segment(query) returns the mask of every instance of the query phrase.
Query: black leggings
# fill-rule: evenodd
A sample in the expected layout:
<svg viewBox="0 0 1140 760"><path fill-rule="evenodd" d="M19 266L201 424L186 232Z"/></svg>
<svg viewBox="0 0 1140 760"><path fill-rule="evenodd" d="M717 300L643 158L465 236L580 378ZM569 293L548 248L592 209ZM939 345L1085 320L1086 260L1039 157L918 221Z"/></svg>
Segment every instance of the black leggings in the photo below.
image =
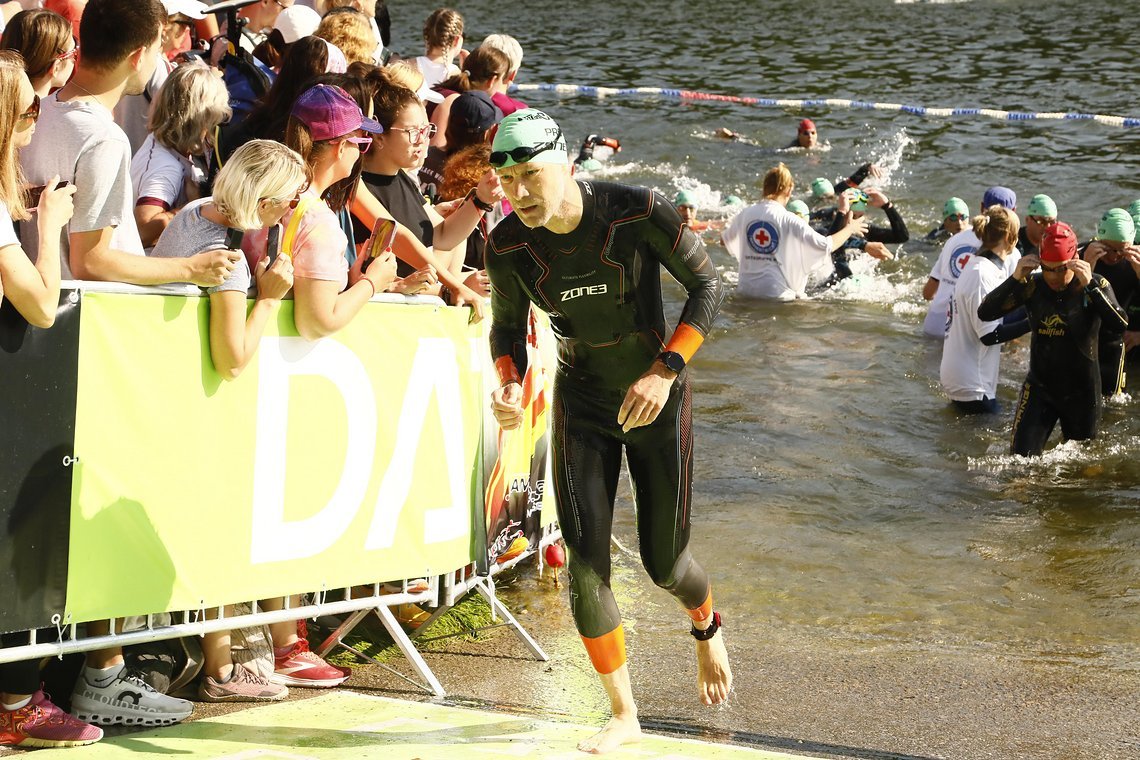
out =
<svg viewBox="0 0 1140 760"><path fill-rule="evenodd" d="M553 425L554 481L559 522L568 551L569 592L573 616L580 635L591 639L612 632L622 621L610 587L610 543L615 498L623 446L633 486L641 559L653 582L673 594L688 611L704 605L710 590L707 574L687 551L690 530L693 441L691 418L691 390L685 373L674 384L669 400L653 424L622 433L616 417L624 394L605 394L593 389L580 389L560 378L554 394Z"/></svg>
<svg viewBox="0 0 1140 760"><path fill-rule="evenodd" d="M1049 437L1059 420L1064 440L1088 440L1096 438L1101 408L1101 397L1098 389L1091 389L1086 393L1074 394L1062 399L1055 399L1042 387L1027 380L1023 384L1016 409L1012 432L1011 452L1023 456L1033 456L1041 454Z"/></svg>

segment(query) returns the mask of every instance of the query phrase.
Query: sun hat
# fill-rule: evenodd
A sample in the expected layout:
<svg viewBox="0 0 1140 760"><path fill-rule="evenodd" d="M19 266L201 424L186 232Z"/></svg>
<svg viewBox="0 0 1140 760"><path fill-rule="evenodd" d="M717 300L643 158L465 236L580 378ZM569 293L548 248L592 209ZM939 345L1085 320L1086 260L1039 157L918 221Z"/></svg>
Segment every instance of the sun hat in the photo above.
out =
<svg viewBox="0 0 1140 760"><path fill-rule="evenodd" d="M273 26L281 34L285 44L291 44L305 37L313 35L316 31L321 21L320 15L312 8L296 4L281 10Z"/></svg>
<svg viewBox="0 0 1140 760"><path fill-rule="evenodd" d="M956 197L952 197L944 203L943 216L944 219L948 217L960 214L969 217L969 207L963 199Z"/></svg>
<svg viewBox="0 0 1140 760"><path fill-rule="evenodd" d="M497 168L508 168L520 163L568 164L566 141L559 126L549 115L537 109L529 108L514 112L501 121L492 143L491 164ZM543 149L534 153L537 148Z"/></svg>
<svg viewBox="0 0 1140 760"><path fill-rule="evenodd" d="M208 6L204 3L197 0L161 0L168 16L179 14L198 20L205 18Z"/></svg>
<svg viewBox="0 0 1140 760"><path fill-rule="evenodd" d="M1104 241L1111 241L1127 243L1132 243L1135 239L1136 226L1131 215L1126 210L1119 208L1114 208L1105 212L1100 221L1097 228L1097 239Z"/></svg>
<svg viewBox="0 0 1140 760"><path fill-rule="evenodd" d="M1057 207L1054 201L1048 195L1042 194L1037 194L1030 201L1027 208L1027 215L1041 217L1056 219L1057 215Z"/></svg>
<svg viewBox="0 0 1140 760"><path fill-rule="evenodd" d="M318 142L338 138L360 129L375 134L383 133L384 129L378 122L364 117L359 105L341 87L319 84L307 90L298 97L290 114L307 126L314 142Z"/></svg>
<svg viewBox="0 0 1140 760"><path fill-rule="evenodd" d="M1076 234L1068 224L1061 222L1056 222L1047 227L1043 235L1039 250L1039 259L1044 262L1059 263L1067 261L1075 257L1077 246Z"/></svg>

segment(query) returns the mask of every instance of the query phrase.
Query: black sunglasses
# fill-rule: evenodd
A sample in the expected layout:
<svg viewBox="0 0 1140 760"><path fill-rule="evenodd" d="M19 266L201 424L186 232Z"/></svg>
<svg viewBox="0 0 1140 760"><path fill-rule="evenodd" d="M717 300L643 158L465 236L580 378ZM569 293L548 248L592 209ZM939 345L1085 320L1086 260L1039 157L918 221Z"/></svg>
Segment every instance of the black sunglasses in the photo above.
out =
<svg viewBox="0 0 1140 760"><path fill-rule="evenodd" d="M522 163L545 151L556 148L562 137L563 132L559 129L554 139L546 143L535 146L520 146L508 151L493 151L488 159L491 166L495 168L501 168L509 159L513 159L516 163Z"/></svg>
<svg viewBox="0 0 1140 760"><path fill-rule="evenodd" d="M32 103L27 111L19 115L19 119L28 120L34 123L38 120L41 110L41 101L39 95L34 95Z"/></svg>

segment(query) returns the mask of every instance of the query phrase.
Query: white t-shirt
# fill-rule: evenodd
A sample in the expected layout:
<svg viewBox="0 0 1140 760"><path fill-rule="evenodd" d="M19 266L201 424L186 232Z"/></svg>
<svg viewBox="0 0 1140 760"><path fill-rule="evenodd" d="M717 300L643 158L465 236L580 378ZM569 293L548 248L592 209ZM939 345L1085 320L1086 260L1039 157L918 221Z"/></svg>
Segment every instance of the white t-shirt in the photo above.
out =
<svg viewBox="0 0 1140 760"><path fill-rule="evenodd" d="M1008 278L1004 265L997 264L985 257L973 255L958 278L952 296L949 328L944 342L940 373L941 385L951 400L972 401L996 397L1001 347L997 345L985 346L980 339L1001 325L1001 320L985 322L978 318L977 309L984 297Z"/></svg>
<svg viewBox="0 0 1140 760"><path fill-rule="evenodd" d="M13 221L6 205L0 201L0 249L4 248L11 245L19 245L20 241L16 233Z"/></svg>
<svg viewBox="0 0 1140 760"><path fill-rule="evenodd" d="M130 141L132 153L139 150L149 133L148 124L152 106L165 82L175 66L159 52L155 69L142 94L136 95L124 95L114 109L115 121L120 125Z"/></svg>
<svg viewBox="0 0 1140 760"><path fill-rule="evenodd" d="M923 328L925 333L933 337L944 338L948 329L949 313L956 283L965 266L982 243L972 229L966 229L955 234L948 239L932 269L929 276L938 280L938 288L930 304Z"/></svg>
<svg viewBox="0 0 1140 760"><path fill-rule="evenodd" d="M823 275L832 268L829 238L813 230L808 223L774 200L764 200L743 210L730 220L723 234L723 239L728 250L739 262L738 292L745 296L786 301L807 297L805 291L809 277L813 274Z"/></svg>
<svg viewBox="0 0 1140 760"><path fill-rule="evenodd" d="M31 144L19 154L26 181L33 186L43 184L54 175L75 184L74 214L62 233L61 254L62 275L65 279L70 278L68 234L93 231L113 226L110 248L143 256L144 252L134 218L134 194L130 174L131 153L129 141L108 110L86 99L74 99L61 103L54 94L42 100L40 117ZM34 218L22 224L21 230L26 250L39 250L38 231Z"/></svg>
<svg viewBox="0 0 1140 760"><path fill-rule="evenodd" d="M130 170L136 201L141 198L152 198L165 202L168 209L179 209L187 203L186 182L201 185L206 178L206 171L185 157L157 142L153 135L148 135L142 146L132 159Z"/></svg>
<svg viewBox="0 0 1140 760"><path fill-rule="evenodd" d="M429 101L435 103L442 103L444 96L432 89L436 85L459 73L458 67L450 63L446 65L437 63L425 56L420 56L415 59L415 64L424 77L424 82L417 94L421 100Z"/></svg>

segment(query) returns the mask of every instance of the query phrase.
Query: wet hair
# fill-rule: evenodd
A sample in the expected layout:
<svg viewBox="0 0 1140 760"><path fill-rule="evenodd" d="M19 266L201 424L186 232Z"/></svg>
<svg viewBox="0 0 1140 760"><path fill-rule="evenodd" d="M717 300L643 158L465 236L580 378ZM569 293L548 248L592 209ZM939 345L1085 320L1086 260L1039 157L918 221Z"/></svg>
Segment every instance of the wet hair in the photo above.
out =
<svg viewBox="0 0 1140 760"><path fill-rule="evenodd" d="M328 48L324 40L309 36L300 39L291 45L282 63L281 70L270 89L245 120L244 125L249 133L259 138L283 141L290 110L297 97L308 88L311 79L325 72L328 62Z"/></svg>
<svg viewBox="0 0 1140 760"><path fill-rule="evenodd" d="M205 148L205 136L231 116L228 91L222 79L214 74L214 70L199 64L186 64L175 69L163 85L154 103L148 126L156 141L182 155L200 154Z"/></svg>
<svg viewBox="0 0 1140 760"><path fill-rule="evenodd" d="M165 8L159 0L89 0L83 12L80 29L82 49L80 62L86 67L100 69L111 69L119 65L134 51L149 46L155 42L167 20Z"/></svg>
<svg viewBox="0 0 1140 760"><path fill-rule="evenodd" d="M0 203L4 204L13 220L27 219L31 215L25 210L26 198L23 189L23 178L13 139L22 111L19 98L22 80L26 77L23 58L16 51L0 50Z"/></svg>
<svg viewBox="0 0 1140 760"><path fill-rule="evenodd" d="M442 172L442 180L438 189L440 200L452 200L465 197L470 190L478 185L487 170L491 168L489 161L491 149L488 143L485 142L468 146L454 153L446 162Z"/></svg>
<svg viewBox="0 0 1140 760"><path fill-rule="evenodd" d="M338 142L340 137L322 141L313 141L311 133L307 125L290 115L287 122L284 141L286 145L299 153L311 170L315 166L320 153L332 147L333 143ZM322 198L334 212L339 212L349 204L354 196L362 169L362 155L355 164L349 176L334 183L324 191ZM363 113L367 116L369 95L368 88L362 80L347 75L332 73L310 79L303 91L319 84L334 85L343 89L357 102Z"/></svg>
<svg viewBox="0 0 1140 760"><path fill-rule="evenodd" d="M297 188L308 183L311 177L310 169L299 154L278 142L270 140L253 140L237 149L219 172L214 182L212 201L219 212L236 227L243 230L259 229L263 226L257 212L259 203L264 200L284 200L293 198Z"/></svg>
<svg viewBox="0 0 1140 760"><path fill-rule="evenodd" d="M474 83L482 83L490 81L496 74L504 78L509 72L510 61L504 53L496 49L487 47L479 47L469 54L465 60L463 70L458 74L449 78L440 84L439 88L463 92L474 89Z"/></svg>
<svg viewBox="0 0 1140 760"><path fill-rule="evenodd" d="M762 187L764 198L771 198L779 195L791 192L794 186L793 178L787 166L783 163L779 163L778 165L768 170L763 179Z"/></svg>
<svg viewBox="0 0 1140 760"><path fill-rule="evenodd" d="M992 205L981 214L972 218L971 223L973 230L981 241L984 248L988 250L993 250L999 247L1008 248L1016 245L1020 226L1020 220L1015 212L998 205Z"/></svg>
<svg viewBox="0 0 1140 760"><path fill-rule="evenodd" d="M464 30L464 21L462 16L456 11L449 8L440 8L431 13L425 21L423 29L423 37L427 48L441 48L449 46L455 38L463 36Z"/></svg>
<svg viewBox="0 0 1140 760"><path fill-rule="evenodd" d="M336 46L343 52L348 63L359 62L373 63L378 41L375 36L366 14L354 8L342 7L329 12L321 21L313 36L324 39Z"/></svg>
<svg viewBox="0 0 1140 760"><path fill-rule="evenodd" d="M423 105L414 92L404 87L396 85L379 88L373 97L373 103L375 111L375 119L387 130L394 124L403 110L410 105Z"/></svg>
<svg viewBox="0 0 1140 760"><path fill-rule="evenodd" d="M13 16L0 39L0 47L19 52L23 58L28 75L33 80L41 78L48 74L53 64L66 50L67 43L72 37L72 27L64 17L52 11L39 9L21 11Z"/></svg>
<svg viewBox="0 0 1140 760"><path fill-rule="evenodd" d="M479 48L489 48L497 50L506 55L509 63L508 73L515 73L520 69L523 58L523 52L520 44L514 37L504 34L493 34L486 36Z"/></svg>

